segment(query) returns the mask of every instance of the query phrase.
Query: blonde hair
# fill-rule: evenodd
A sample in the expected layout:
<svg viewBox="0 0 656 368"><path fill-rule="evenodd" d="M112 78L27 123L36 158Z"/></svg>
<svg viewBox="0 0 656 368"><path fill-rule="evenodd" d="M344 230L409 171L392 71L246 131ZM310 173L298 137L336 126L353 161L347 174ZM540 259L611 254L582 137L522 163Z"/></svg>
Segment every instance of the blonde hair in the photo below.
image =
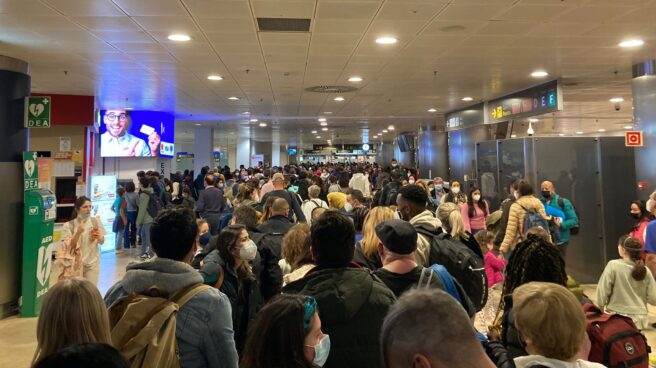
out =
<svg viewBox="0 0 656 368"><path fill-rule="evenodd" d="M573 293L563 286L557 284L545 282L531 282L518 287L513 293L513 303L515 314L515 324L522 335L531 342L539 354L549 358L565 361L569 360L576 355L582 343L586 329L586 321L581 305Z"/></svg>
<svg viewBox="0 0 656 368"><path fill-rule="evenodd" d="M83 278L71 278L61 280L51 287L44 297L37 325L37 348L32 362L32 366L36 365L40 360L68 346L83 343L112 343L107 309L99 292L95 285Z"/></svg>
<svg viewBox="0 0 656 368"><path fill-rule="evenodd" d="M388 207L374 207L366 216L363 223L362 240L360 241L360 245L364 254L368 257L372 257L377 251L377 246L380 241L375 232L376 225L388 220L394 219L394 211Z"/></svg>
<svg viewBox="0 0 656 368"><path fill-rule="evenodd" d="M464 222L458 205L454 203L449 202L443 204L438 207L437 214L438 219L441 221L445 231L446 231L454 238L459 238L463 240L469 239L469 236L466 232Z"/></svg>
<svg viewBox="0 0 656 368"><path fill-rule="evenodd" d="M310 226L304 222L293 226L284 236L282 240L282 256L292 268L294 270L303 265L303 261L306 257L307 252L309 251L309 247L306 247L308 238L310 237Z"/></svg>

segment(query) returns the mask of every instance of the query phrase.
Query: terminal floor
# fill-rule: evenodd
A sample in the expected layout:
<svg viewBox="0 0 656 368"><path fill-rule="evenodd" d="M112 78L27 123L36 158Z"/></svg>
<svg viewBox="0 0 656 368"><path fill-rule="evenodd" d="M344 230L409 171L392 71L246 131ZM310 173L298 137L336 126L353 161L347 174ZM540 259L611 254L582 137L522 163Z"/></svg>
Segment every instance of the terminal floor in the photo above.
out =
<svg viewBox="0 0 656 368"><path fill-rule="evenodd" d="M0 321L0 367L29 367L32 358L36 347L36 332L37 318L27 318L11 317ZM125 272L125 266L132 261L136 261L137 251L133 249L118 255L111 253L102 254L99 287L100 291L103 296L112 284L121 278ZM656 329L649 329L644 331L651 346L656 348ZM583 285L585 293L594 301L596 285ZM650 322L656 322L656 308L649 306Z"/></svg>

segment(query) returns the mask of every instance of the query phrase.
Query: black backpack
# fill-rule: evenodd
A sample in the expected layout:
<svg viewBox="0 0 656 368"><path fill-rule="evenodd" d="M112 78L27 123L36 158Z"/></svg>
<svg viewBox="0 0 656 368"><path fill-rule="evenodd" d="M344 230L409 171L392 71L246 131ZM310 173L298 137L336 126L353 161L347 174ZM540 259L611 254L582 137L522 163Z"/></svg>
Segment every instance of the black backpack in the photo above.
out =
<svg viewBox="0 0 656 368"><path fill-rule="evenodd" d="M399 185L396 185L392 187L391 186L386 198L382 198L384 201L383 205L386 206L396 205L397 201Z"/></svg>
<svg viewBox="0 0 656 368"><path fill-rule="evenodd" d="M438 264L444 266L451 275L460 283L470 299L477 312L481 310L486 304L488 297L488 283L485 268L484 259L476 252L466 244L458 240L452 238L450 234L444 233L438 234L423 228L416 227L418 233L432 238L429 256L429 265Z"/></svg>
<svg viewBox="0 0 656 368"><path fill-rule="evenodd" d="M155 219L162 208L162 206L158 198L155 193L151 193L141 192L143 193L147 195L148 195L149 199L147 209L147 213L154 219Z"/></svg>
<svg viewBox="0 0 656 368"><path fill-rule="evenodd" d="M572 202L570 201L574 210L578 220L578 224L574 227L569 230L571 235L578 235L579 233L580 227L580 216L578 211ZM559 197L557 203L559 207L563 210L563 213L565 210L564 205L564 201L562 197Z"/></svg>

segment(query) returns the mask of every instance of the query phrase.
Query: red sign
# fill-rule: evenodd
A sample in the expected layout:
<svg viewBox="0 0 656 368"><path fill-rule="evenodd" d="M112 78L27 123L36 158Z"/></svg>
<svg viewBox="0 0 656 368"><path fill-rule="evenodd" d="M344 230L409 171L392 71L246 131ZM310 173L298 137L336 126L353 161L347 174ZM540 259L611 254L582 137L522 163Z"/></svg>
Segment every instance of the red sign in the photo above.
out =
<svg viewBox="0 0 656 368"><path fill-rule="evenodd" d="M641 131L629 131L625 132L625 145L628 147L642 147L643 145L643 132Z"/></svg>

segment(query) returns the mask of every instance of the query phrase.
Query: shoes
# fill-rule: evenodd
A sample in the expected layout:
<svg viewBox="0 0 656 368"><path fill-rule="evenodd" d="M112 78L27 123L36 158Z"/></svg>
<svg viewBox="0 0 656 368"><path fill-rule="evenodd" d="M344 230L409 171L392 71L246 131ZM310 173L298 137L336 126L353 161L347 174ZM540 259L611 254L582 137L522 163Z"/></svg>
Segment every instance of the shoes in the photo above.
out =
<svg viewBox="0 0 656 368"><path fill-rule="evenodd" d="M138 257L143 261L150 260L148 259L152 258L152 256L148 254L143 254Z"/></svg>
<svg viewBox="0 0 656 368"><path fill-rule="evenodd" d="M115 254L121 254L123 253L123 249L117 249L116 251L115 249Z"/></svg>

